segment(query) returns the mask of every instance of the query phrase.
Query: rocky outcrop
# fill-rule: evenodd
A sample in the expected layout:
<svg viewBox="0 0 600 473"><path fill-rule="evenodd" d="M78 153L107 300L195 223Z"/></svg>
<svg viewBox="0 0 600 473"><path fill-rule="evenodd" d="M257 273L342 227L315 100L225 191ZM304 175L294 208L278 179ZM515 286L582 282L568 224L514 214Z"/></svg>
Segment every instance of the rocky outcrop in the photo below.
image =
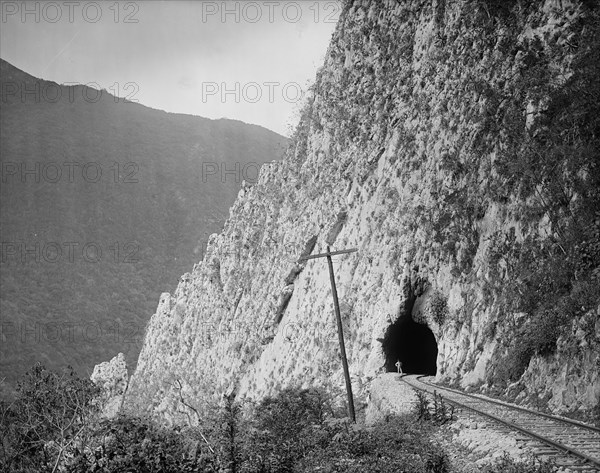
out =
<svg viewBox="0 0 600 473"><path fill-rule="evenodd" d="M571 360L585 355L587 347L571 343L574 353L557 348L556 337L568 332L569 322L598 304L596 246L594 235L594 166L574 178L569 163L584 145L567 130L586 135L590 161L597 143L583 121L575 126L564 117L585 111L594 101L578 102L576 86L589 78L584 55L592 54L598 11L588 3L461 0L347 1L291 145L282 161L263 166L256 184L240 192L222 233L210 236L205 258L182 280L173 295L162 295L159 308L148 324L145 341L126 401L129 406L151 412L173 422L182 422L177 389L200 410L221 393L234 390L241 397L261 397L288 386L323 386L344 400L342 375L327 265L323 259L297 262L302 254L323 252L329 243L334 250L357 248L359 252L333 257L354 395L365 401L371 381L395 360L386 360L382 342L393 345L388 328L402 319L405 327L425 324L437 342L437 378L476 387L486 383L502 390L526 373L550 394L553 408L565 405L553 387L572 380ZM386 356L411 357L399 348ZM540 371L537 359L555 367ZM581 396L568 407L584 406ZM591 249L592 256L585 260L582 248ZM581 377L581 389L593 380Z"/></svg>
<svg viewBox="0 0 600 473"><path fill-rule="evenodd" d="M102 388L101 402L102 406L102 416L109 418L116 416L122 404L123 398L127 389L129 378L125 358L122 352L107 362L96 365L90 378L93 383Z"/></svg>
<svg viewBox="0 0 600 473"><path fill-rule="evenodd" d="M400 382L401 375L397 373L385 373L372 380L370 387L371 392L368 398L368 405L365 414L365 423L368 425L373 425L390 417L396 415L401 416L406 415L415 411L416 397L414 389L404 383Z"/></svg>

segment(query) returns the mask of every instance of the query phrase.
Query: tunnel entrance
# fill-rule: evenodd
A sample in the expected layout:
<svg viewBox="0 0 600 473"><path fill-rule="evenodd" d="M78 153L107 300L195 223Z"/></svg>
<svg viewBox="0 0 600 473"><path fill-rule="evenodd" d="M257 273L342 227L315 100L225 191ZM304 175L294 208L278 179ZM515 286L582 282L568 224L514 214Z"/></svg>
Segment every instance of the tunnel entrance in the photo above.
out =
<svg viewBox="0 0 600 473"><path fill-rule="evenodd" d="M396 362L401 361L403 373L435 375L438 370L436 365L438 350L434 334L426 325L415 322L412 317L412 313L416 300L415 292L409 284L406 290L407 297L403 306L400 310L400 317L387 328L383 339L380 339L385 356L385 372L397 372Z"/></svg>
<svg viewBox="0 0 600 473"><path fill-rule="evenodd" d="M386 360L385 365L386 372L396 372L397 368L395 364L399 360L402 364L403 373L435 375L437 371L436 363L438 350L435 338L431 330L425 325L414 322L410 315L401 317L394 323L388 327L383 340L382 345Z"/></svg>

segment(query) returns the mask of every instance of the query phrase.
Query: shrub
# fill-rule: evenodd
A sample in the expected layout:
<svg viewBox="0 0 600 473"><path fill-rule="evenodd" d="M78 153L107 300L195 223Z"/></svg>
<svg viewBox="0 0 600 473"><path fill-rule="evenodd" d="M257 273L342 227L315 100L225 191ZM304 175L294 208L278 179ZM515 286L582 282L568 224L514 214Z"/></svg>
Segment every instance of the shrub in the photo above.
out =
<svg viewBox="0 0 600 473"><path fill-rule="evenodd" d="M429 431L427 426L415 426L412 418L393 418L378 424L369 429L351 424L347 418L335 418L327 395L318 390L286 389L276 396L264 400L245 413L246 421L240 423L236 443L235 472L263 472L267 473L286 472L312 473L316 471L369 473L406 471L443 473L449 470L445 454L433 446L427 438Z"/></svg>
<svg viewBox="0 0 600 473"><path fill-rule="evenodd" d="M241 433L238 460L241 465L241 471L262 471L266 472L289 471L295 463L327 439L329 431L323 426L327 412L332 412L324 392L317 390L301 390L287 388L275 397L270 397L263 400L252 409L247 431Z"/></svg>
<svg viewBox="0 0 600 473"><path fill-rule="evenodd" d="M533 459L526 461L515 461L505 454L505 455L494 463L483 468L481 473L552 473L556 471L556 466L550 462Z"/></svg>
<svg viewBox="0 0 600 473"><path fill-rule="evenodd" d="M436 323L441 326L444 322L449 314L447 302L446 297L442 293L438 291L434 291L431 297L429 304L431 314Z"/></svg>
<svg viewBox="0 0 600 473"><path fill-rule="evenodd" d="M193 430L185 432L175 429L163 428L150 421L139 418L121 416L115 419L103 421L94 429L91 442L85 447L76 446L73 450L71 459L66 466L67 473L89 473L101 471L134 471L176 473L196 472L200 471L209 473L218 471L216 467L216 458L200 448L198 440L194 441Z"/></svg>
<svg viewBox="0 0 600 473"><path fill-rule="evenodd" d="M443 397L434 390L433 400L433 404L427 395L421 391L415 390L416 398L414 406L415 413L418 420L430 421L438 425L442 425L454 419L454 406L450 405L444 401Z"/></svg>
<svg viewBox="0 0 600 473"><path fill-rule="evenodd" d="M99 389L89 380L79 378L70 366L60 373L48 370L42 364L37 364L23 376L17 386L17 398L11 403L4 401L0 404L0 467L1 471L24 472L36 472L55 471L76 439L80 437L98 410L94 401L99 394Z"/></svg>
<svg viewBox="0 0 600 473"><path fill-rule="evenodd" d="M428 430L421 425L415 425L411 417L395 417L375 425L370 429L352 428L340 430L324 447L312 452L298 463L296 471L310 473L316 471L362 473L395 473L399 471L442 473L449 471L447 456L427 439Z"/></svg>
<svg viewBox="0 0 600 473"><path fill-rule="evenodd" d="M196 430L165 429L148 420L129 417L98 421L98 401L100 390L90 380L79 378L70 367L60 372L51 371L38 364L29 371L18 384L16 399L10 403L3 401L0 405L0 471L23 473L57 472L80 473L103 471L191 472L204 471L208 473L219 470L212 467L219 460L203 448Z"/></svg>

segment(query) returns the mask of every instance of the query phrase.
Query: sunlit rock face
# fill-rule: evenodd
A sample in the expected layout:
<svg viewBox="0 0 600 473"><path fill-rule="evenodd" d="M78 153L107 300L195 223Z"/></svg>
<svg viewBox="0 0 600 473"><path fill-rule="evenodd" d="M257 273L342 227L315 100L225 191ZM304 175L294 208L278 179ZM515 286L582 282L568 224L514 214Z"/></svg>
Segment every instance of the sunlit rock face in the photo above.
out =
<svg viewBox="0 0 600 473"><path fill-rule="evenodd" d="M369 399L368 406L365 413L365 424L371 425L384 420L395 415L401 416L414 412L417 401L415 390L406 384L401 382L399 374L389 373L385 373L374 379L371 385L372 396Z"/></svg>
<svg viewBox="0 0 600 473"><path fill-rule="evenodd" d="M93 383L102 388L101 402L102 404L102 415L106 417L114 417L118 413L122 403L124 394L127 389L128 381L128 375L126 362L123 353L120 353L109 361L96 365L90 378Z"/></svg>
<svg viewBox="0 0 600 473"><path fill-rule="evenodd" d="M526 310L510 301L525 294L513 268L510 252L530 241L545 241L553 235L552 219L539 208L537 194L518 193L500 165L508 159L505 151L536 127L536 119L554 89L572 76L573 57L585 49L583 26L595 7L566 1L518 2L389 0L385 1L347 1L299 125L283 161L263 165L257 184L241 190L222 233L211 235L205 258L182 277L174 294L164 294L146 329L145 342L127 395L126 406L158 415L170 422L184 422L180 398L202 410L210 400L235 391L238 397L259 398L289 386L323 386L343 401L345 395L327 263L323 258L297 263L299 256L324 252L328 243L334 250L357 248L358 252L334 257L334 267L353 389L359 403L367 401L371 380L391 368L382 345L389 327L403 317L427 327L435 342L424 356L434 356L437 380L457 381L466 386L504 389L518 381L526 368L528 393L549 394L552 408L565 407L559 387L574 382L568 408L592 409L599 386L597 377L570 374L571 358L580 357L597 364L597 349L576 341L576 334L560 340L571 348L550 350L551 355L527 354L523 366L506 373L507 361L538 307L534 303ZM578 39L577 52L565 44Z"/></svg>

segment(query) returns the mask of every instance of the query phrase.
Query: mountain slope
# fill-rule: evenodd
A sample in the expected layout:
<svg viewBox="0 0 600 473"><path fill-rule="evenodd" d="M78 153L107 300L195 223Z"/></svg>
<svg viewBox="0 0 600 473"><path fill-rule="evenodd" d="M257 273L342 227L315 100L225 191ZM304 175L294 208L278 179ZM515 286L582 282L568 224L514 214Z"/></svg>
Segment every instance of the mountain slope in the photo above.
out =
<svg viewBox="0 0 600 473"><path fill-rule="evenodd" d="M282 162L263 167L257 184L239 195L222 233L210 240L205 258L184 276L174 294L164 294L148 328L125 404L173 422L185 422L176 381L180 381L186 401L201 410L224 392L259 398L291 385L324 385L344 402L342 373L326 261L295 262L299 256L323 251L329 242L334 249L358 248L359 252L335 257L335 269L353 387L359 403L367 399L371 380L383 371L394 369L398 359L410 372L435 373L438 378L488 390L505 391L523 401L536 397L554 410L591 409L598 405L600 352L600 213L600 70L600 9L592 2L460 0L371 2L347 0L305 113Z"/></svg>
<svg viewBox="0 0 600 473"><path fill-rule="evenodd" d="M0 214L2 247L0 305L2 321L1 375L11 381L37 360L53 368L70 364L83 372L120 351L125 352L131 367L135 364L145 326L161 292L174 287L180 274L202 255L209 235L220 230L243 181L254 181L262 164L280 158L286 139L264 128L231 120L213 120L155 110L82 86L68 87L37 79L2 60L0 72L2 91L0 118L2 180Z"/></svg>

